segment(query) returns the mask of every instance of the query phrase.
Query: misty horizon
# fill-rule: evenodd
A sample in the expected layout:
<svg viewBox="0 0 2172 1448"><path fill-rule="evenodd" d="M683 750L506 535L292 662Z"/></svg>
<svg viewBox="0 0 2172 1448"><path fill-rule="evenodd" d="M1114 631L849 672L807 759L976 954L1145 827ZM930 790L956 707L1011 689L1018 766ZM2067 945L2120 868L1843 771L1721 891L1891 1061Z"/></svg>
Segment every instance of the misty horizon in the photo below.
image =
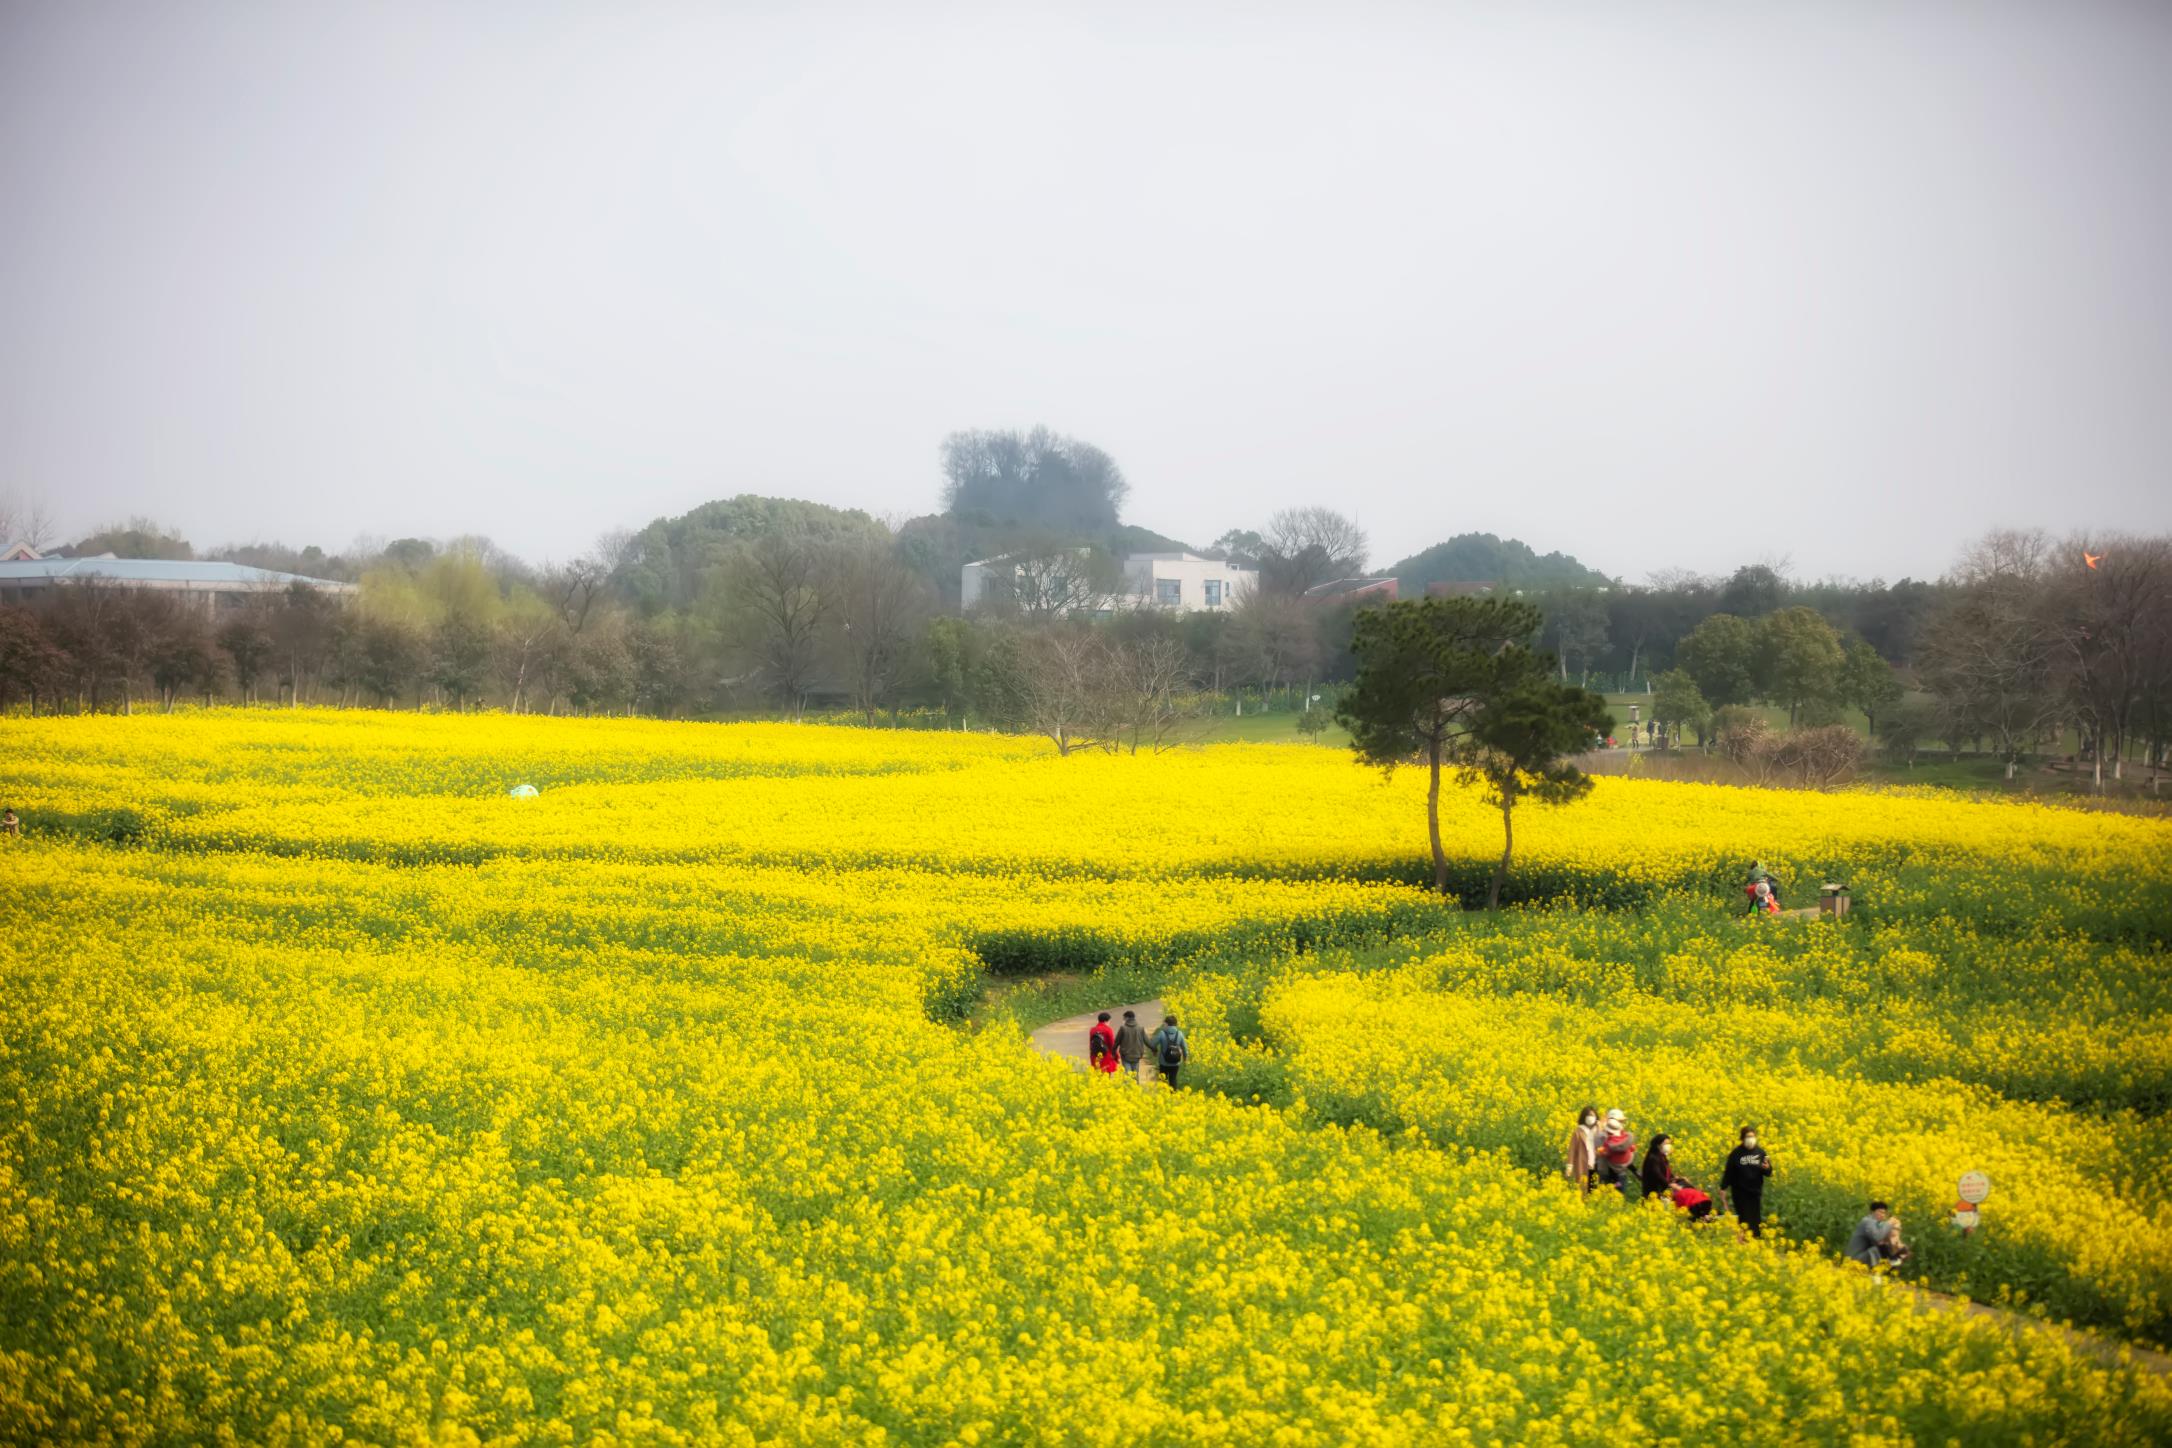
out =
<svg viewBox="0 0 2172 1448"><path fill-rule="evenodd" d="M1043 424L1106 449L1131 483L1125 520L1201 547L1280 508L1325 503L1357 517L1381 567L1458 533L1496 533L1627 580L1787 557L1800 577L1937 577L1988 527L2161 530L2172 525L2172 301L2158 275L2172 231L2158 170L2172 123L2172 10L2098 5L1690 6L1198 11L928 7L902 13L484 5L301 14L266 5L12 5L0 14L0 187L14 218L0 250L0 493L44 501L67 537L142 515L205 546L266 540L339 552L357 537L482 535L530 562L580 555L601 535L746 492L901 517L939 511L945 434Z"/></svg>

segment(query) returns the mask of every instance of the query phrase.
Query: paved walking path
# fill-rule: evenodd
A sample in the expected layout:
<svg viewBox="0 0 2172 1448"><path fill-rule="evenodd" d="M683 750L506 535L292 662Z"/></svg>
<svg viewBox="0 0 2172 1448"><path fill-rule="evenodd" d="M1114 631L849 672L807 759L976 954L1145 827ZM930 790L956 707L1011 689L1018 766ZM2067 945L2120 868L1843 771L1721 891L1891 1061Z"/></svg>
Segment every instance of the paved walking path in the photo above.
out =
<svg viewBox="0 0 2172 1448"><path fill-rule="evenodd" d="M1044 1053L1069 1061L1082 1070L1089 1069L1087 1050L1088 1035L1097 1018L1098 1010L1080 1014L1052 1023L1033 1032L1030 1038L1033 1045ZM1149 1035L1159 1027L1166 1010L1162 1000L1155 1000L1109 1005L1112 1027L1120 1026L1124 1010L1132 1010Z"/></svg>

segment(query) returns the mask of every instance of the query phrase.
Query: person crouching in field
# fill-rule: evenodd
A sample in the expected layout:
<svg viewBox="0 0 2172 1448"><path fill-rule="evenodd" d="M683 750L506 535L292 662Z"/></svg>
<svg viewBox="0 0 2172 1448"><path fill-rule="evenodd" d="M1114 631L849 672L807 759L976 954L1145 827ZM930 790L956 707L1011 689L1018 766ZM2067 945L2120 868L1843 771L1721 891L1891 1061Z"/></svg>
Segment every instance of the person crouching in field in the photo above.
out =
<svg viewBox="0 0 2172 1448"><path fill-rule="evenodd" d="M1670 1201L1693 1221L1702 1222L1712 1213L1713 1205L1709 1195L1696 1187L1673 1168L1671 1137L1662 1132L1654 1137L1644 1157L1641 1175L1641 1183L1645 1199Z"/></svg>
<svg viewBox="0 0 2172 1448"><path fill-rule="evenodd" d="M1174 1014L1167 1014L1160 1028L1155 1031L1149 1041L1160 1079L1173 1089L1178 1085L1179 1071L1188 1059L1188 1044Z"/></svg>
<svg viewBox="0 0 2172 1448"><path fill-rule="evenodd" d="M1115 1033L1110 1025L1110 1015L1106 1011L1099 1013L1096 1023L1089 1032L1088 1052L1089 1062L1093 1069L1104 1074L1114 1074L1117 1069L1117 1051Z"/></svg>
<svg viewBox="0 0 2172 1448"><path fill-rule="evenodd" d="M1625 1197L1630 1196L1630 1184L1634 1177L1632 1166L1635 1158L1636 1144L1634 1136L1630 1133L1624 1113L1618 1107L1608 1111L1597 1139L1597 1180L1599 1184L1614 1187Z"/></svg>
<svg viewBox="0 0 2172 1448"><path fill-rule="evenodd" d="M1134 1010L1125 1010L1121 1024L1115 1032L1115 1044L1123 1069L1142 1085L1146 1084L1141 1072L1141 1064L1147 1053L1147 1033L1138 1022Z"/></svg>
<svg viewBox="0 0 2172 1448"><path fill-rule="evenodd" d="M1567 1179L1588 1195L1592 1188L1597 1168L1598 1131L1599 1117L1596 1106L1587 1105L1580 1110L1577 1121L1570 1134L1564 1171Z"/></svg>
<svg viewBox="0 0 2172 1448"><path fill-rule="evenodd" d="M1898 1266L1908 1261L1911 1251L1902 1240L1900 1219L1892 1215L1888 1203L1876 1200L1870 1204L1869 1214L1857 1224L1843 1255L1872 1269L1882 1265Z"/></svg>

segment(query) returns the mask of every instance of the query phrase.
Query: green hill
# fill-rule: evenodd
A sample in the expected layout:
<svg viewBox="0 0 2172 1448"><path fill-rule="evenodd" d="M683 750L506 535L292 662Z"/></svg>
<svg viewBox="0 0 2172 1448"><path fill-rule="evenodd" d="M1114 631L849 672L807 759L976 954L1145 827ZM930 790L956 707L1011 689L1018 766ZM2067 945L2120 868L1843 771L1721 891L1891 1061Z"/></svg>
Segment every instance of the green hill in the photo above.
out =
<svg viewBox="0 0 2172 1448"><path fill-rule="evenodd" d="M1514 588L1543 588L1611 585L1612 579L1561 552L1538 555L1530 546L1517 539L1503 539L1489 533L1471 533L1456 536L1402 560L1383 572L1399 579L1402 596L1422 596L1428 585L1436 582L1495 583Z"/></svg>

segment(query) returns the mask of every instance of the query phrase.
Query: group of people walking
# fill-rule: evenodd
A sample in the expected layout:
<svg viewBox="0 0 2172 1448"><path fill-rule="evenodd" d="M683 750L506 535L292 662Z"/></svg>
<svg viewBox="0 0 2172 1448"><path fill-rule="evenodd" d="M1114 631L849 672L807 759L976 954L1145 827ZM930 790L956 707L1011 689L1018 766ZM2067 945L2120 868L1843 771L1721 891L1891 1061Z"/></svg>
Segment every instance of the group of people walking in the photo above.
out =
<svg viewBox="0 0 2172 1448"><path fill-rule="evenodd" d="M1160 1026L1149 1035L1137 1019L1134 1010L1123 1010L1121 1025L1112 1026L1110 1012L1100 1012L1088 1036L1088 1064L1096 1071L1114 1076L1120 1069L1133 1075L1143 1085L1148 1083L1143 1064L1150 1062L1159 1079L1172 1088L1177 1086L1181 1069L1188 1059L1188 1043L1175 1015L1166 1013Z"/></svg>
<svg viewBox="0 0 2172 1448"><path fill-rule="evenodd" d="M1569 1139L1564 1175L1586 1193L1603 1186L1650 1200L1667 1202L1700 1223L1717 1211L1730 1211L1752 1236L1762 1236L1765 1187L1774 1170L1770 1156L1759 1144L1757 1126L1745 1125L1738 1131L1738 1143L1721 1167L1717 1198L1693 1183L1675 1160L1673 1139L1663 1132L1654 1136L1638 1161L1638 1144L1624 1110L1613 1108L1602 1117L1595 1105L1582 1108Z"/></svg>
<svg viewBox="0 0 2172 1448"><path fill-rule="evenodd" d="M1743 1125L1738 1132L1738 1143L1722 1163L1717 1183L1718 1201L1687 1178L1676 1163L1672 1138L1663 1132L1654 1136L1638 1162L1637 1142L1625 1113L1617 1107L1601 1116L1595 1106L1585 1106L1569 1136L1564 1175L1587 1194L1599 1187L1611 1187L1625 1195L1669 1203L1695 1222L1703 1222L1717 1211L1730 1212L1751 1236L1762 1238L1765 1190L1774 1170L1770 1154L1761 1146L1757 1125ZM1874 1201L1855 1229L1842 1255L1863 1265L1897 1267L1908 1260L1912 1252L1903 1240L1900 1221L1884 1201Z"/></svg>

